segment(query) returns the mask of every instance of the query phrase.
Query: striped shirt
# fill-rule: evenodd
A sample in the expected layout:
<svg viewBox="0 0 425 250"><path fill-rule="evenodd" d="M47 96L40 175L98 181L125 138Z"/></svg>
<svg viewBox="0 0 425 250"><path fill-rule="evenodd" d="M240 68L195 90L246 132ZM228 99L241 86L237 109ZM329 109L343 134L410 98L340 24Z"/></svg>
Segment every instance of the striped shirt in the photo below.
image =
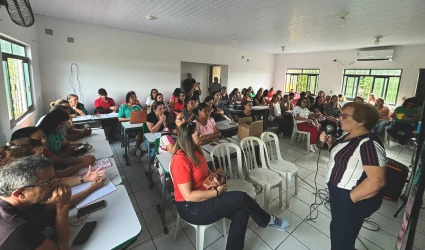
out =
<svg viewBox="0 0 425 250"><path fill-rule="evenodd" d="M348 140L344 141L344 138L349 134L347 133L340 138L332 147L330 151L330 158L325 178L326 183L330 185L349 190L351 190L360 183L367 177L365 172L363 166L370 166L385 167L386 161L386 153L382 142L375 134L371 133L352 138Z"/></svg>

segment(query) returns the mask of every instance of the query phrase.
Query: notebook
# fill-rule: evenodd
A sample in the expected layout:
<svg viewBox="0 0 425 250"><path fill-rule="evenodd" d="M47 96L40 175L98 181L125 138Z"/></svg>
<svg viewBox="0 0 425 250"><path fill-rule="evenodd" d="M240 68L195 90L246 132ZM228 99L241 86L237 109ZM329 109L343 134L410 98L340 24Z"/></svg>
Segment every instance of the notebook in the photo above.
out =
<svg viewBox="0 0 425 250"><path fill-rule="evenodd" d="M113 192L117 190L115 186L111 181L107 181L107 183L102 187L98 189L91 193L86 197L78 203L76 204L76 208L79 209L82 207L86 206L91 203ZM72 195L78 194L79 193L87 189L91 184L91 182L87 182L71 188Z"/></svg>
<svg viewBox="0 0 425 250"><path fill-rule="evenodd" d="M112 166L112 164L108 158L103 158L105 159L96 160L94 164L92 166L92 171L93 171L102 166L103 166L104 169L108 168ZM87 173L88 171L88 167L84 167L86 168L83 168L78 171L78 175L83 175Z"/></svg>

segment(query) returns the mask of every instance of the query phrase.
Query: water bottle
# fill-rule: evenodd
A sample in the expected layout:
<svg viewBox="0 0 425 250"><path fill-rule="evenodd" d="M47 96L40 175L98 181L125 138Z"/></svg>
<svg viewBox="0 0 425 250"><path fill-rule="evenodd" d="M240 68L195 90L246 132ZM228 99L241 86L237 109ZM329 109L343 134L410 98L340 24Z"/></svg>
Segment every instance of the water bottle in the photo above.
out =
<svg viewBox="0 0 425 250"><path fill-rule="evenodd" d="M421 129L421 125L422 125L421 121L419 121L417 126L416 133L418 136L420 133Z"/></svg>

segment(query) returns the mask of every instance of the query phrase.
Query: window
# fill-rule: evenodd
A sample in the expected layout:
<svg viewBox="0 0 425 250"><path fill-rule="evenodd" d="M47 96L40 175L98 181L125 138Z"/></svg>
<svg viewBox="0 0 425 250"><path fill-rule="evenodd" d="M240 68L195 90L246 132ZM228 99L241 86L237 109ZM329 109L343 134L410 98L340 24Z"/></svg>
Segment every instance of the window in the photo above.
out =
<svg viewBox="0 0 425 250"><path fill-rule="evenodd" d="M319 69L288 69L287 72L286 77L285 92L291 92L291 90L298 92L306 91L309 90L313 93L316 93L318 89L318 85Z"/></svg>
<svg viewBox="0 0 425 250"><path fill-rule="evenodd" d="M11 127L28 113L34 110L32 90L30 76L30 61L26 54L25 46L9 40L0 36L0 47L2 55L2 63L6 93L6 99L8 107L8 113Z"/></svg>
<svg viewBox="0 0 425 250"><path fill-rule="evenodd" d="M360 96L367 100L370 93L374 93L378 97L384 99L387 104L396 105L402 70L400 69L382 69L378 70L374 69L346 69L344 72L344 76L343 80L342 91L346 98L350 100L355 98L356 96Z"/></svg>

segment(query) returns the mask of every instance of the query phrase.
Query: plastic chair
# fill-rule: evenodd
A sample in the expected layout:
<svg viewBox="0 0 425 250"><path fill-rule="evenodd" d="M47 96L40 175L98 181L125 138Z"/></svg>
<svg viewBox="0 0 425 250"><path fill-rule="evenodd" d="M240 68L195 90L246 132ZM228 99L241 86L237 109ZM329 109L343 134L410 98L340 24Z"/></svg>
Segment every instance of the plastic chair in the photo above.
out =
<svg viewBox="0 0 425 250"><path fill-rule="evenodd" d="M297 127L297 122L294 116L295 115L292 115L293 119L293 130L291 140L292 143L296 142L295 141L297 133L298 135L298 142L299 142L302 136L306 135L306 148L308 152L310 149L310 133L308 132L303 131L299 131Z"/></svg>
<svg viewBox="0 0 425 250"><path fill-rule="evenodd" d="M261 139L264 143L267 150L266 161L269 168L274 171L278 173L286 178L286 208L290 207L289 206L290 193L290 189L291 181L292 177L295 177L295 194L298 194L298 167L294 163L284 160L281 155L279 144L278 137L275 133L269 132L263 132L261 135Z"/></svg>
<svg viewBox="0 0 425 250"><path fill-rule="evenodd" d="M214 223L207 225L198 225L192 224L187 222L187 224L195 228L196 234L196 250L203 250L204 248L204 240L205 230L210 227L215 225L214 224ZM178 226L180 222L181 218L177 210L177 216L174 234L173 239L173 241L175 241L177 236ZM227 229L225 219L224 217L222 220L221 218L223 228L225 245L227 244ZM171 163L170 165L170 175L172 180L173 180L171 168Z"/></svg>
<svg viewBox="0 0 425 250"><path fill-rule="evenodd" d="M242 157L241 151L239 146L233 143L220 143L213 147L210 153L213 160L215 155L218 162L218 167L220 167L231 177L227 181L229 191L240 191L245 192L251 197L255 199L256 198L256 194L254 186L250 183L246 181L244 175L242 167ZM231 164L231 159L230 155L232 154L232 150L236 153L238 172L239 179L233 178L233 170ZM213 167L216 171L216 160L212 161Z"/></svg>
<svg viewBox="0 0 425 250"><path fill-rule="evenodd" d="M267 155L267 150L265 147L263 142L259 138L250 136L251 137L246 137L241 140L240 143L241 148L244 155L245 163L249 179L256 184L262 186L264 193L264 208L266 212L268 212L270 195L272 188L279 188L279 204L282 208L282 179L279 174L267 168L266 161L264 155L265 150ZM259 153L262 167L258 167L257 163L255 149L257 145L259 148Z"/></svg>

